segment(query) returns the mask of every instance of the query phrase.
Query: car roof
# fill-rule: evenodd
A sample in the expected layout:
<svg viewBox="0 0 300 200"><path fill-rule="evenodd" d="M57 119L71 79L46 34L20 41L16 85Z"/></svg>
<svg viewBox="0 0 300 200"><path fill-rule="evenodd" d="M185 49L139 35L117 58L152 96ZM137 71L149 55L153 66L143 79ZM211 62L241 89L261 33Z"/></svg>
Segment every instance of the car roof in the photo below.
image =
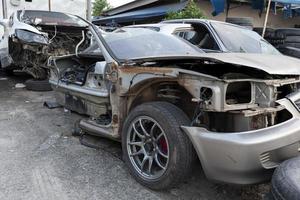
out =
<svg viewBox="0 0 300 200"><path fill-rule="evenodd" d="M166 20L159 23L165 24L169 24L172 23L176 24L181 23L195 23L200 22L208 24L212 22L214 23L225 24L226 24L237 27L244 29L248 29L246 27L235 24L222 21L213 20L207 19L199 19L192 18L188 19L180 19Z"/></svg>
<svg viewBox="0 0 300 200"><path fill-rule="evenodd" d="M155 24L146 24L134 25L123 27L126 28L150 28L157 29L156 31L162 32L163 33L172 34L175 30L180 29L190 29L192 28L191 24L175 23L157 23Z"/></svg>

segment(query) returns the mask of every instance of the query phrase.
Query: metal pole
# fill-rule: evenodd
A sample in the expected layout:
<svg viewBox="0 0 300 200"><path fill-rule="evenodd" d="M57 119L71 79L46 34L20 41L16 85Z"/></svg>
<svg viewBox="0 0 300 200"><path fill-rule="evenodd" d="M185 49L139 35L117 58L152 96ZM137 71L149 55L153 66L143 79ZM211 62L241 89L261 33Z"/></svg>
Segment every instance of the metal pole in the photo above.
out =
<svg viewBox="0 0 300 200"><path fill-rule="evenodd" d="M263 30L262 35L263 38L265 36L265 32L266 32L267 25L269 14L271 2L271 0L269 0L268 3L268 5L265 18Z"/></svg>
<svg viewBox="0 0 300 200"><path fill-rule="evenodd" d="M2 7L3 15L3 19L7 19L8 18L7 13L7 5L6 0L2 0Z"/></svg>
<svg viewBox="0 0 300 200"><path fill-rule="evenodd" d="M91 18L92 12L92 7L91 3L92 5L91 0L87 0L87 8L86 19L89 21L91 21L92 16Z"/></svg>
<svg viewBox="0 0 300 200"><path fill-rule="evenodd" d="M51 0L48 0L48 3L49 11L51 11Z"/></svg>

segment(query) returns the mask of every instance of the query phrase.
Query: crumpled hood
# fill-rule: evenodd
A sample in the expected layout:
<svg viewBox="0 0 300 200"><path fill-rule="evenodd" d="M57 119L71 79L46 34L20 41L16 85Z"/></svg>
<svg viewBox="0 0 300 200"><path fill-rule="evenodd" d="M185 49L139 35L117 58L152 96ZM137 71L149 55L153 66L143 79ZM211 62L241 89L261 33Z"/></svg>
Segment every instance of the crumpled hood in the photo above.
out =
<svg viewBox="0 0 300 200"><path fill-rule="evenodd" d="M258 69L266 72L273 75L300 75L300 60L292 57L281 55L256 54L244 53L207 53L203 57L215 60L220 62L233 64L245 66Z"/></svg>

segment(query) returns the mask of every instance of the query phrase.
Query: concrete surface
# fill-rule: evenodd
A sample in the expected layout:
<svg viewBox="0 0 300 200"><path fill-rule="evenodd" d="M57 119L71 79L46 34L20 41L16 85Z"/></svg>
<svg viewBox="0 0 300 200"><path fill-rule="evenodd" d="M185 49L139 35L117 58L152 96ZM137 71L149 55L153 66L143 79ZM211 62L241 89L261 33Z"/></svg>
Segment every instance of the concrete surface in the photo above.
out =
<svg viewBox="0 0 300 200"><path fill-rule="evenodd" d="M13 86L17 83L23 83L24 79L19 77L12 77L6 78L0 73L0 200L17 200L21 199L36 200L44 200L109 199L201 199L205 200L214 199L226 200L245 199L260 199L261 195L257 186L253 187L237 187L212 183L204 177L199 164L194 168L193 175L189 180L177 188L162 192L152 191L139 185L130 175L121 158L121 148L120 144L101 138L97 140L99 146L98 150L81 145L78 138L71 136L72 125L80 116L73 113L65 113L62 108L50 110L42 106L45 100L54 100L52 92L30 92L23 88L17 89Z"/></svg>

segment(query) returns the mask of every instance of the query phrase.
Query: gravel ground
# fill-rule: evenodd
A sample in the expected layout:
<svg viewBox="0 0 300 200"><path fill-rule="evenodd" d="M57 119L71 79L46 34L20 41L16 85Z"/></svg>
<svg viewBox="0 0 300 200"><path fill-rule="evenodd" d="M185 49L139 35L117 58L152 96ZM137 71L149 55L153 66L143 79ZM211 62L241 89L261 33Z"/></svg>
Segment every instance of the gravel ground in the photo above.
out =
<svg viewBox="0 0 300 200"><path fill-rule="evenodd" d="M15 88L16 83L21 83L25 80L19 76L6 78L3 74L0 74L0 175L0 200L37 199L49 200L103 199L201 199L205 200L214 199L226 200L245 199L262 199L263 193L269 190L269 184L244 187L217 184L207 181L198 163L195 167L192 177L180 186L171 190L162 192L152 191L138 184L130 175L125 165L121 159L121 144L101 138L92 138L99 148L95 149L81 145L78 138L71 136L71 132L74 122L81 117L73 113L67 113L61 108L51 110L43 107L43 101L54 101L53 92L46 92L40 93L27 91L23 88Z"/></svg>

